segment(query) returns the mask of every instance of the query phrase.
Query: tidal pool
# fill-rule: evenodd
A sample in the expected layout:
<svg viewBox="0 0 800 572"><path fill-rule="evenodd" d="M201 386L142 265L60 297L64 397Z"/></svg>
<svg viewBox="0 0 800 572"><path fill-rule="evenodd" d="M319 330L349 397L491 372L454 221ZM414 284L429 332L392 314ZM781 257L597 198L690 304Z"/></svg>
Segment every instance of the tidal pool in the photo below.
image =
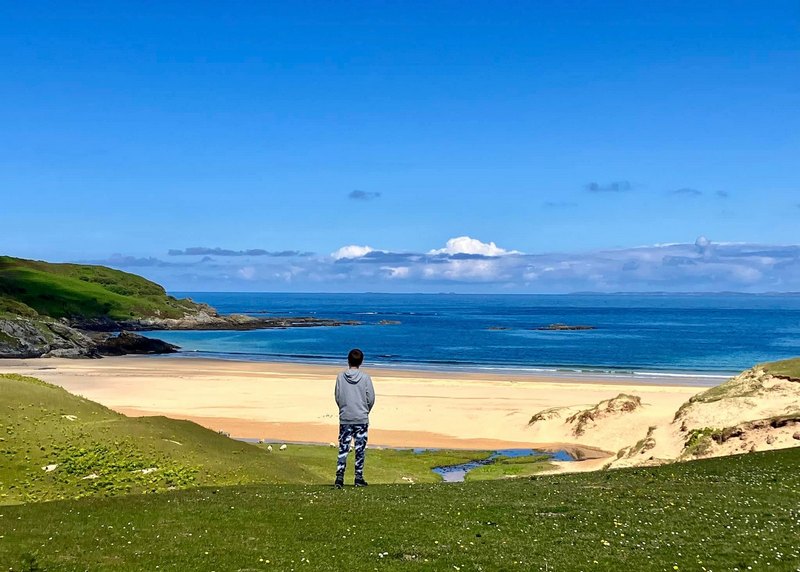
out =
<svg viewBox="0 0 800 572"><path fill-rule="evenodd" d="M498 459L531 456L547 456L549 460L562 461L574 461L575 459L570 454L563 450L555 451L544 451L532 449L502 449L496 451L493 455L486 459L473 461L454 465L435 467L433 471L442 476L444 482L464 482L467 473L479 467L495 463ZM420 450L415 450L415 452L420 452Z"/></svg>

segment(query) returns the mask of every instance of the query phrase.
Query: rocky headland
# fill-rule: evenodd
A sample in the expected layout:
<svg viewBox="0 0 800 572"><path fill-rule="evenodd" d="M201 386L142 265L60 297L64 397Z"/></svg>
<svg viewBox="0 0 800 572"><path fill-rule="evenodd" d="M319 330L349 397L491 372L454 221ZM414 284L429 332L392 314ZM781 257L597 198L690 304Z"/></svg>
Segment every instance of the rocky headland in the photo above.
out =
<svg viewBox="0 0 800 572"><path fill-rule="evenodd" d="M155 339L132 333L165 330L241 330L356 325L356 321L340 321L310 317L285 317L261 315L221 314L209 305L171 296L159 285L136 275L100 266L69 264L57 264L0 256L0 358L65 357L96 357L134 353L168 353L176 351L177 347Z"/></svg>
<svg viewBox="0 0 800 572"><path fill-rule="evenodd" d="M204 312L179 318L149 318L119 321L106 318L53 319L45 316L35 317L0 315L0 358L66 357L71 358L91 358L109 355L173 353L180 348L157 339L132 333L171 330L245 330L357 325L355 321L340 321L307 317L255 317L244 315L224 315L212 316Z"/></svg>

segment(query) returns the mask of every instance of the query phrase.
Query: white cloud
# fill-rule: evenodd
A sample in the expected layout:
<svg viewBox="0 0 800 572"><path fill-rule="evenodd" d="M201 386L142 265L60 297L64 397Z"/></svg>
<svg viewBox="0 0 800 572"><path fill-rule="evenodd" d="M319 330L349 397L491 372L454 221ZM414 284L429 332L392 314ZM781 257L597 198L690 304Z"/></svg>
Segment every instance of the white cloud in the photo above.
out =
<svg viewBox="0 0 800 572"><path fill-rule="evenodd" d="M281 289L289 281L294 287L316 291L366 291L398 288L408 291L491 291L494 287L521 292L621 291L800 291L800 245L773 245L713 242L701 239L678 243L588 252L521 254L466 237L449 240L446 248L427 252L389 252L359 245L344 246L330 255L289 258L263 257L246 266L224 256L203 264L134 266L133 271L142 273L174 290L191 290L201 284L207 289ZM116 267L138 265L138 259L118 256Z"/></svg>
<svg viewBox="0 0 800 572"><path fill-rule="evenodd" d="M398 279L402 279L408 277L410 273L410 268L405 266L401 267L394 267L384 266L380 269L385 272L386 272L389 278Z"/></svg>
<svg viewBox="0 0 800 572"><path fill-rule="evenodd" d="M507 250L499 247L493 242L486 243L468 236L460 236L448 240L444 248L431 250L429 254L433 255L450 254L448 255L462 254L466 254L490 256L503 256L513 254L522 254L518 251L514 250Z"/></svg>
<svg viewBox="0 0 800 572"><path fill-rule="evenodd" d="M462 281L488 281L497 279L499 270L494 260L452 260L447 263L441 275L449 280Z"/></svg>
<svg viewBox="0 0 800 572"><path fill-rule="evenodd" d="M340 248L331 254L331 255L335 260L346 259L360 258L376 250L369 246L349 245Z"/></svg>
<svg viewBox="0 0 800 572"><path fill-rule="evenodd" d="M247 267L242 267L238 269L237 274L240 278L247 280L253 280L256 275L256 269L252 266L245 266Z"/></svg>

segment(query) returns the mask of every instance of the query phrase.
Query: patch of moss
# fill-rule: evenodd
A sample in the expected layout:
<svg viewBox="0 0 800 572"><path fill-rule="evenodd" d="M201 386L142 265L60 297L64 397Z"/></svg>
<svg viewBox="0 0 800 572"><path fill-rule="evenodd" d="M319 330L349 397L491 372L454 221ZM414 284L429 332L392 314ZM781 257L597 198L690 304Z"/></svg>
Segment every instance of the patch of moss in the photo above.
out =
<svg viewBox="0 0 800 572"><path fill-rule="evenodd" d="M21 344L18 339L3 332L0 332L0 344L11 346L17 348L21 347Z"/></svg>
<svg viewBox="0 0 800 572"><path fill-rule="evenodd" d="M713 442L718 440L725 430L706 427L699 429L694 429L689 432L684 447L684 454L691 456L700 456L706 454L711 450Z"/></svg>
<svg viewBox="0 0 800 572"><path fill-rule="evenodd" d="M38 316L38 313L33 309L21 302L4 296L0 296L0 315L6 314L14 316L33 317Z"/></svg>

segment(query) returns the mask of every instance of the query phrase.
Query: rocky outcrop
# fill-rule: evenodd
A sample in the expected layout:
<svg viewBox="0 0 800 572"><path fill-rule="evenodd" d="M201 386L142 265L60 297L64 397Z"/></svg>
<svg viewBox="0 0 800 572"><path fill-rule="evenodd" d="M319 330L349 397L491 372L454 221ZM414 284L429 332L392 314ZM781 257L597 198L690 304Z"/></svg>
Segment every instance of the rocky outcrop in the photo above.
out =
<svg viewBox="0 0 800 572"><path fill-rule="evenodd" d="M582 331L593 330L597 328L595 326L587 325L570 325L562 323L554 323L546 326L537 327L536 330L543 331Z"/></svg>
<svg viewBox="0 0 800 572"><path fill-rule="evenodd" d="M358 321L341 321L308 317L256 317L242 314L220 315L211 309L187 315L181 318L162 318L154 317L126 320L113 320L108 318L72 319L70 324L82 330L98 332L172 330L240 330L277 329L303 327L358 325Z"/></svg>
<svg viewBox="0 0 800 572"><path fill-rule="evenodd" d="M184 330L245 330L308 327L355 325L360 322L323 319L308 317L256 317L238 314L221 316L209 306L200 311L180 318L145 318L121 321L108 318L72 319L57 320L41 316L34 317L10 316L0 317L0 358L67 357L73 358L109 355L171 353L177 351L177 347L160 340L132 334L131 331ZM109 335L121 331L120 335Z"/></svg>
<svg viewBox="0 0 800 572"><path fill-rule="evenodd" d="M58 321L17 317L18 318L0 318L0 358L66 357L72 358L85 357L98 357L95 342L80 331Z"/></svg>
<svg viewBox="0 0 800 572"><path fill-rule="evenodd" d="M124 331L116 335L109 336L97 342L96 348L98 353L109 356L117 356L131 354L161 354L174 353L179 350L179 346L168 343L158 339L150 338L126 331Z"/></svg>

